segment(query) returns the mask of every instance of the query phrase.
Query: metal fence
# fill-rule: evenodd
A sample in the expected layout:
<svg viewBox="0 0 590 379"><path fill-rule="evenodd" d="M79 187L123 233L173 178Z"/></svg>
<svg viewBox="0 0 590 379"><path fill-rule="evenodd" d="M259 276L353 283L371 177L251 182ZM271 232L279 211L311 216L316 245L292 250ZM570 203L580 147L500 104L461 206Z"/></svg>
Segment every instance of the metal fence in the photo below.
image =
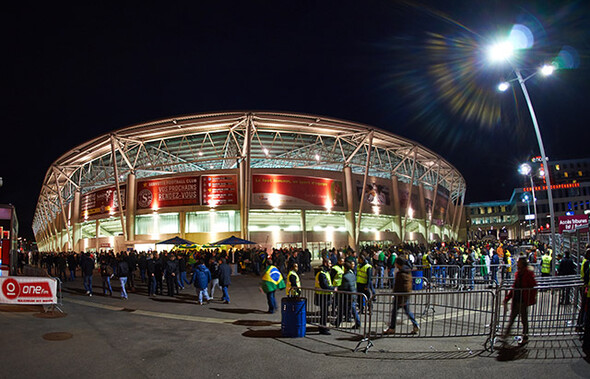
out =
<svg viewBox="0 0 590 379"><path fill-rule="evenodd" d="M446 290L423 277L423 290L409 293L395 293L389 288L394 278L383 277L384 288L378 288L375 294L369 298L363 293L320 290L313 288L299 288L299 296L308 298L306 320L308 324L356 335L362 338L355 351L366 341L365 353L373 344L371 339L384 337L400 338L485 337L481 345L492 351L497 337L504 334L510 320L513 299L505 306L504 301L511 290L514 298L522 300L524 291L512 289L513 279L507 279L498 287L468 290ZM536 304L527 308L528 336L573 336L578 334L583 301L582 284L578 276L537 277ZM460 270L457 277L443 277L461 289L461 281L473 279L460 278ZM518 330L522 317L519 313L514 316L513 332Z"/></svg>
<svg viewBox="0 0 590 379"><path fill-rule="evenodd" d="M490 336L495 300L495 294L491 290L480 291L458 292L454 291L436 292L414 292L409 295L405 293L389 293L379 294L373 297L369 329L372 335L399 337L449 337ZM395 329L395 333L387 334L386 329Z"/></svg>
<svg viewBox="0 0 590 379"><path fill-rule="evenodd" d="M318 290L314 288L308 288L302 287L298 289L299 296L307 299L306 319L307 324L332 329L338 330L342 332L358 335L364 338L368 336L369 332L368 327L368 315L370 306L370 302L365 294L358 292L348 292L325 290Z"/></svg>
<svg viewBox="0 0 590 379"><path fill-rule="evenodd" d="M573 336L578 334L581 322L579 319L582 308L583 293L580 284L569 284L540 285L534 289L522 289L502 288L498 289L495 312L497 318L493 332L492 340L499 336L517 335L519 334L531 336ZM535 304L526 307L525 300L528 296L533 296L537 299ZM511 335L507 330L511 317L513 321ZM509 302L504 301L509 293L511 297ZM526 322L528 330L524 330Z"/></svg>

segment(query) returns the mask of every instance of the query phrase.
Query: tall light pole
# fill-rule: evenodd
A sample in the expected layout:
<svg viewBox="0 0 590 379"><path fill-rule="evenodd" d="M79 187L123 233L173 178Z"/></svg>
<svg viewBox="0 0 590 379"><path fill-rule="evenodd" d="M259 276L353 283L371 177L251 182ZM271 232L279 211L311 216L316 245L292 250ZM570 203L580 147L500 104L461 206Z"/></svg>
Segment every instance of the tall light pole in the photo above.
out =
<svg viewBox="0 0 590 379"><path fill-rule="evenodd" d="M551 225L551 242L553 255L552 258L552 274L554 271L556 249L555 228L555 222L553 201L549 171L549 163L546 157L545 150L535 112L525 84L525 81L536 75L536 72L524 78L519 70L510 60L514 47L510 42L505 42L494 46L490 50L490 58L497 61L502 60L507 61L511 66L519 83L528 106L529 111L535 131L541 155L545 178L547 186L547 194ZM546 76L551 74L554 69L552 65L546 65L541 68L539 72ZM498 86L499 90L504 91L510 87L507 81Z"/></svg>
<svg viewBox="0 0 590 379"><path fill-rule="evenodd" d="M532 168L529 164L525 163L519 166L519 172L523 175L529 176L531 186L533 205L535 220L534 218L535 232L535 239L536 239L538 228L537 215L536 198L535 189L532 177Z"/></svg>

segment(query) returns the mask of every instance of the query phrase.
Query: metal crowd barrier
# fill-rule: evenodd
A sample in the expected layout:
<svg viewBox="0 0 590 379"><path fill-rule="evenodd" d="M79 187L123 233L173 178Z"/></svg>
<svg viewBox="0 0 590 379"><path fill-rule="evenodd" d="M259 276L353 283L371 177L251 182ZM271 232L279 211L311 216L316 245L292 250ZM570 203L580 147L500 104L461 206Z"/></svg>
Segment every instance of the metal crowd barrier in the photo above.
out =
<svg viewBox="0 0 590 379"><path fill-rule="evenodd" d="M578 318L582 308L583 292L580 283L567 283L548 286L539 285L534 290L528 289L514 289L506 287L498 289L497 299L495 312L497 316L496 325L493 331L492 340L499 336L505 334L513 307L523 303L515 299L521 299L536 292L536 304L526 307L528 326L528 336L571 336L578 335L580 326ZM512 326L512 334L523 334L523 316L519 313ZM511 291L513 295L511 300L507 304L503 301Z"/></svg>
<svg viewBox="0 0 590 379"><path fill-rule="evenodd" d="M394 337L455 337L478 336L490 336L495 302L495 295L493 291L485 290L483 291L457 292L413 292L409 294L405 293L396 293L378 294L372 298L372 309L370 320L370 329L371 335ZM414 325L399 299L408 298L407 304L420 329L415 333ZM398 307L395 328L395 334L384 334L385 330L392 326L392 316L395 307Z"/></svg>
<svg viewBox="0 0 590 379"><path fill-rule="evenodd" d="M359 336L363 339L359 345L367 340L369 331L368 327L371 304L365 294L358 292L349 292L325 290L318 290L314 288L299 287L293 290L298 292L298 296L307 299L306 320L307 324L331 329ZM358 315L358 324L354 316Z"/></svg>

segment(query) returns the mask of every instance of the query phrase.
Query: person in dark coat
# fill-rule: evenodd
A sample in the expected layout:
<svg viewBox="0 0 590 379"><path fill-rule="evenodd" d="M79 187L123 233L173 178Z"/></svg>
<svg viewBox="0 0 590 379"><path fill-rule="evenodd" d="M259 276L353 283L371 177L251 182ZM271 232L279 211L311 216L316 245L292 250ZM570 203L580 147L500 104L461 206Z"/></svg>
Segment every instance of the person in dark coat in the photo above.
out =
<svg viewBox="0 0 590 379"><path fill-rule="evenodd" d="M119 255L117 261L118 261L117 268L117 275L120 281L121 289L121 298L125 300L129 297L126 290L126 284L130 273L128 261L126 256Z"/></svg>
<svg viewBox="0 0 590 379"><path fill-rule="evenodd" d="M415 319L413 314L410 309L409 304L409 299L412 288L412 279L411 272L405 258L398 257L395 262L396 267L398 271L395 276L394 287L394 294L395 292L394 301L389 328L384 331L383 334L394 334L396 326L398 309L403 308L406 314L414 326L411 333L416 334L419 330L419 326Z"/></svg>
<svg viewBox="0 0 590 379"><path fill-rule="evenodd" d="M80 264L84 282L84 287L86 291L86 295L92 296L92 279L94 267L94 260L90 257L90 253L87 252L82 256Z"/></svg>
<svg viewBox="0 0 590 379"><path fill-rule="evenodd" d="M156 293L160 295L162 295L163 291L163 281L162 279L164 267L163 260L162 256L158 253L154 253L155 267L155 273L154 273L156 284Z"/></svg>
<svg viewBox="0 0 590 379"><path fill-rule="evenodd" d="M179 271L177 262L174 254L170 254L168 260L166 264L165 274L167 286L167 296L173 296L178 293L177 286L178 285L177 280L178 275Z"/></svg>
<svg viewBox="0 0 590 379"><path fill-rule="evenodd" d="M219 263L219 285L222 290L223 294L222 301L227 304L231 302L230 301L228 290L228 288L231 283L231 276L232 272L230 266L225 258L223 258L218 261Z"/></svg>
<svg viewBox="0 0 590 379"><path fill-rule="evenodd" d="M558 276L572 275L576 275L576 266L571 258L570 253L571 252L567 251L564 253L564 257L559 264L558 272ZM569 305L571 303L570 297L572 289L571 287L566 287L562 292L562 296L559 304Z"/></svg>
<svg viewBox="0 0 590 379"><path fill-rule="evenodd" d="M357 310L356 299L357 295L342 293L340 292L349 292L353 293L357 291L356 282L356 275L354 271L354 263L350 261L343 262L345 272L342 278L341 284L338 288L338 293L336 294L338 301L338 312L336 324L338 328L344 317L348 318L351 314L354 317L355 323L353 328L358 329L361 324L359 315Z"/></svg>
<svg viewBox="0 0 590 379"><path fill-rule="evenodd" d="M203 297L208 303L211 299L208 294L207 289L208 285L211 280L211 273L202 260L200 260L194 270L192 283L193 282L197 292L199 304L203 305Z"/></svg>
<svg viewBox="0 0 590 379"><path fill-rule="evenodd" d="M156 269L156 261L155 261L152 253L150 253L147 258L146 261L146 268L148 284L148 296L155 296L156 294L156 279L155 275Z"/></svg>

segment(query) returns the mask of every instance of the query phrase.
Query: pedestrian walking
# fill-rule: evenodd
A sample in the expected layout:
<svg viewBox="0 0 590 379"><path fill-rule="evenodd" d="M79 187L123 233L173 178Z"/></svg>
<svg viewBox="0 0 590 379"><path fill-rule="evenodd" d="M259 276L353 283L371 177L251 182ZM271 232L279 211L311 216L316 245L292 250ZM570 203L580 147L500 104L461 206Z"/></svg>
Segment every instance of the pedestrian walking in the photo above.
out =
<svg viewBox="0 0 590 379"><path fill-rule="evenodd" d="M399 309L402 308L410 320L413 325L413 329L411 334L415 334L419 332L419 325L410 309L409 300L412 289L412 278L410 268L406 265L406 261L404 258L398 257L395 262L397 270L394 283L394 293L395 293L389 328L384 331L383 334L390 335L396 333L397 315Z"/></svg>
<svg viewBox="0 0 590 379"><path fill-rule="evenodd" d="M512 306L509 320L503 335L504 341L508 338L513 324L517 316L520 315L520 319L523 326L522 346L528 342L528 307L536 303L537 292L536 287L537 283L533 272L530 268L526 257L520 257L517 263L517 270L513 286L504 299L504 303L505 307L512 298Z"/></svg>

